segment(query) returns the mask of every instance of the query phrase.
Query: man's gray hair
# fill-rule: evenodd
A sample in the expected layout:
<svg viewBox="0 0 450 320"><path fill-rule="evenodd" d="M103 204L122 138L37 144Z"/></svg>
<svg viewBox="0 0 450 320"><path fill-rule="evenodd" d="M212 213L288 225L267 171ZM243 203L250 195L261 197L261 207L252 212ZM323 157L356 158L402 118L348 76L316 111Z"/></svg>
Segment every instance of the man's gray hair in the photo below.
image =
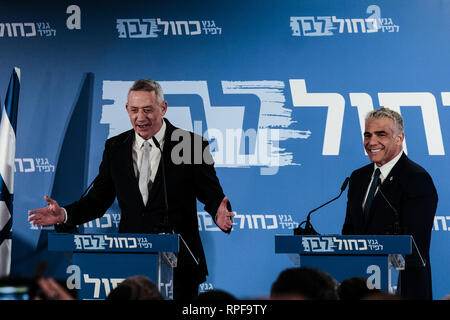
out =
<svg viewBox="0 0 450 320"><path fill-rule="evenodd" d="M129 90L129 92L132 91L143 91L152 92L154 91L157 98L157 102L160 104L163 103L164 99L163 91L159 83L151 79L138 79L140 80L136 80Z"/></svg>
<svg viewBox="0 0 450 320"><path fill-rule="evenodd" d="M389 118L393 120L395 129L399 132L398 133L404 132L404 126L402 116L397 112L393 110L386 108L379 108L381 109L376 109L370 112L366 115L366 121L370 119L372 119Z"/></svg>

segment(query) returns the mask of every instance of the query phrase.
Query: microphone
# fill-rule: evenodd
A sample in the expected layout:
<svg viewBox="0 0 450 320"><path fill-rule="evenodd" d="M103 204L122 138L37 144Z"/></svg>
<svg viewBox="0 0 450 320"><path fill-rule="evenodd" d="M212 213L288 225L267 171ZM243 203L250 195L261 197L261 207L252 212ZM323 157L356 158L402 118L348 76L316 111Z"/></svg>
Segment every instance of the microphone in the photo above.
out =
<svg viewBox="0 0 450 320"><path fill-rule="evenodd" d="M166 213L164 217L164 225L163 227L165 231L169 231L170 233L174 233L174 229L169 226L168 217L168 210L167 189L166 184L165 171L163 153L159 143L155 137L156 136L152 136L152 140L157 148L158 148L161 154L161 158L160 162L162 173L162 179L164 198L165 203ZM190 249L186 242L182 236L183 235L179 234L179 237L182 241L196 265L200 265L198 260Z"/></svg>
<svg viewBox="0 0 450 320"><path fill-rule="evenodd" d="M80 197L80 199L84 197L88 192L91 188L97 179L98 177L97 175L90 184L85 190Z"/></svg>
<svg viewBox="0 0 450 320"><path fill-rule="evenodd" d="M76 233L80 233L77 226L69 223L62 223L60 224L54 225L54 228L56 232L67 233L71 233L75 234ZM81 200L91 189L91 188L97 180L99 177L99 175L97 175L88 186L81 195L79 199ZM130 136L128 136L123 142L123 143L127 142L130 138Z"/></svg>
<svg viewBox="0 0 450 320"><path fill-rule="evenodd" d="M295 230L294 228L294 235L317 235L320 234L316 232L312 226L310 222L310 218L312 213L323 207L328 204L338 199L342 194L347 187L348 184L351 178L347 177L341 187L341 190L338 196L325 203L318 207L310 211L307 216L307 219L300 224ZM304 228L300 227L305 223L305 227Z"/></svg>
<svg viewBox="0 0 450 320"><path fill-rule="evenodd" d="M399 214L395 207L393 206L392 205L382 191L381 186L382 188L381 180L379 177L377 182L378 192L380 192L380 193L382 197L394 213L393 236L394 235L398 235L402 234L402 231L400 225L400 221Z"/></svg>
<svg viewBox="0 0 450 320"><path fill-rule="evenodd" d="M82 232L84 232L79 230L77 226L66 222L67 223L63 223L54 225L54 230L58 233L69 233L74 234ZM80 200L86 195L98 178L98 176L96 176L92 181L90 184L84 191L80 197Z"/></svg>
<svg viewBox="0 0 450 320"><path fill-rule="evenodd" d="M381 179L378 179L377 183L378 189L382 197L393 211L394 213L394 218L395 218L393 226L393 230L392 234L395 235L399 235L403 234L402 230L400 226L400 221L399 214L395 207L391 205L387 198L384 194L381 189L382 184L381 183ZM422 257L422 256L415 241L413 235L412 237L412 241L421 261L423 267L425 267L426 263Z"/></svg>
<svg viewBox="0 0 450 320"><path fill-rule="evenodd" d="M166 178L163 153L159 143L155 137L156 136L152 136L152 140L157 148L159 149L161 156L160 162L162 175L162 181L164 200L165 208L165 212L163 226L164 230L173 233L173 230L169 230L172 229L169 225L168 218L168 208L169 210L167 196Z"/></svg>

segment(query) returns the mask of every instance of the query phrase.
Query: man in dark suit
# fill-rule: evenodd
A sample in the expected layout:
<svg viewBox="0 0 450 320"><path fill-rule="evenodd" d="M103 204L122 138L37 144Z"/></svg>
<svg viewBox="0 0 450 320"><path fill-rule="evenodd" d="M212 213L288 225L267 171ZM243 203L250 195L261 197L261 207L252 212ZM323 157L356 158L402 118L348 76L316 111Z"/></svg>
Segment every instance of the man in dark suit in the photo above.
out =
<svg viewBox="0 0 450 320"><path fill-rule="evenodd" d="M388 234L399 234L412 235L417 246L412 245L413 253L405 257L406 267L400 274L399 284L401 296L407 299L432 299L431 272L429 254L431 232L438 200L437 193L432 179L425 169L412 161L404 154L402 147L404 139L403 121L400 114L387 108L382 108L370 112L366 117L364 137L364 147L372 163L354 171L350 178L346 216L341 234L375 234L379 235ZM379 169L379 177L376 176Z"/></svg>
<svg viewBox="0 0 450 320"><path fill-rule="evenodd" d="M234 214L217 178L207 141L201 137L190 132L175 127L164 117L167 107L160 85L153 80L143 79L135 82L129 91L126 107L133 129L107 140L98 173L89 192L78 201L61 208L55 200L45 197L49 203L47 207L30 211L30 221L37 226L58 225L54 228L78 225L102 216L117 198L122 213L119 228L120 233L151 233L174 232L180 234L187 245L180 244L180 251L178 255L178 265L174 270L174 299L190 299L198 295L198 285L205 281L208 273L203 249L198 229L197 206L197 199L205 204L205 210L213 216L216 223L221 230L227 233L231 231Z"/></svg>

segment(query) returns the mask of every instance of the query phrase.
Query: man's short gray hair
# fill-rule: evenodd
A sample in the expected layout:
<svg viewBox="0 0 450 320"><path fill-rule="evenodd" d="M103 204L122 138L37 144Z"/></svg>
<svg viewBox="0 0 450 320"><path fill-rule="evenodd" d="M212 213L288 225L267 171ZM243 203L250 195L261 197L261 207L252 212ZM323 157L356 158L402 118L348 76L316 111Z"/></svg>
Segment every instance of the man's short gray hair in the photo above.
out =
<svg viewBox="0 0 450 320"><path fill-rule="evenodd" d="M157 102L160 104L163 103L164 99L163 91L159 83L151 79L138 79L140 80L136 80L129 90L129 92L132 91L143 91L152 92L154 91L157 98Z"/></svg>
<svg viewBox="0 0 450 320"><path fill-rule="evenodd" d="M367 114L365 120L373 119L388 118L392 119L394 123L394 126L398 133L404 132L404 126L402 116L397 112L388 108L382 108L371 111Z"/></svg>

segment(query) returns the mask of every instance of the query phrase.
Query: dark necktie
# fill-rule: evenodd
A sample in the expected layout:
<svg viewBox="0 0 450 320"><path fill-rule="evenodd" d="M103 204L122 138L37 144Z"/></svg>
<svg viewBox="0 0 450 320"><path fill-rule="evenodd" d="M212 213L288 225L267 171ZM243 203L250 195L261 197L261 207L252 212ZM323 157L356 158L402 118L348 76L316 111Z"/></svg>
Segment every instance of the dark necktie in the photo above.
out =
<svg viewBox="0 0 450 320"><path fill-rule="evenodd" d="M377 187L379 182L378 182L380 174L380 169L376 168L375 173L371 184L370 187L364 207L364 215L366 219L369 216L370 210Z"/></svg>

